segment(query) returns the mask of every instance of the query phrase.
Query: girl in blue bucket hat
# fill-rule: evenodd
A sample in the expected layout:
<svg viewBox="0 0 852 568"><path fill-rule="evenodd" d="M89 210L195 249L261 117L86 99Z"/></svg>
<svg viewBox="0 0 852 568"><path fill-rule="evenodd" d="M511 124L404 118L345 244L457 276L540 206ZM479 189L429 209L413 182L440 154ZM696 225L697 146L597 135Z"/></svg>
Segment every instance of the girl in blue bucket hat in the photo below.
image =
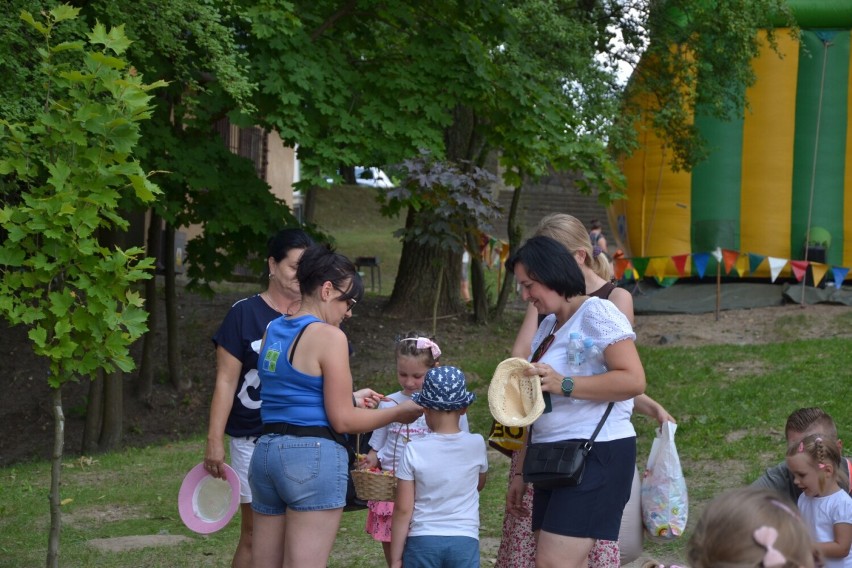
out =
<svg viewBox="0 0 852 568"><path fill-rule="evenodd" d="M464 373L455 366L431 368L426 374L421 391L412 396L413 401L423 407L427 424L433 433L406 445L396 475L398 483L392 523L391 567L418 568L428 566L449 566L463 568L476 568L480 567L479 548L479 493L485 485L488 466L484 437L461 430L459 422L476 395L468 391Z"/></svg>

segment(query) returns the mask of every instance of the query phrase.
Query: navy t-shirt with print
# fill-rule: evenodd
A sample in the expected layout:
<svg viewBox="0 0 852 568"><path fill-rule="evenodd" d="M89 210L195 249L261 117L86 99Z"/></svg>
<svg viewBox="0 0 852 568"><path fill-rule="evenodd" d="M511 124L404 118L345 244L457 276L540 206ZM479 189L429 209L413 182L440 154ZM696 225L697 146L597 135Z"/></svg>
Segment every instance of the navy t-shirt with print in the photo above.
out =
<svg viewBox="0 0 852 568"><path fill-rule="evenodd" d="M212 339L215 345L223 347L226 351L242 362L242 366L231 412L226 423L225 433L233 437L260 436L262 428L260 413L260 384L257 368L260 346L265 331L269 322L282 315L270 307L266 303L258 294L238 301L232 306Z"/></svg>

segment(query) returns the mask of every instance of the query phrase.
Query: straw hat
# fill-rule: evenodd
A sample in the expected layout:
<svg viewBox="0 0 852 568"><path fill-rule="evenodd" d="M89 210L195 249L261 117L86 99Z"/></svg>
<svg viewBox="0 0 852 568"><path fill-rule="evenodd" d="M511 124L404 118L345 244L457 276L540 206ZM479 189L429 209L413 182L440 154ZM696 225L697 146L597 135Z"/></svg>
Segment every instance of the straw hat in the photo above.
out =
<svg viewBox="0 0 852 568"><path fill-rule="evenodd" d="M515 357L504 360L496 368L488 390L488 399L490 411L495 419L506 426L527 426L533 423L543 413L545 406L539 376L525 376L524 371L532 367L531 363L524 359Z"/></svg>

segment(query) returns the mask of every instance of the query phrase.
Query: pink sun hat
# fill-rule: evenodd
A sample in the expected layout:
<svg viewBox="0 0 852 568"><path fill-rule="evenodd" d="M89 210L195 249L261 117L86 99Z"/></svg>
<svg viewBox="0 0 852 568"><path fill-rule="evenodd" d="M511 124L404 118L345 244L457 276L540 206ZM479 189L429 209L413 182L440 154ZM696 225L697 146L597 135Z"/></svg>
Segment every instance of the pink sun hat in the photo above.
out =
<svg viewBox="0 0 852 568"><path fill-rule="evenodd" d="M180 516L185 525L191 530L197 533L206 534L217 531L224 527L234 515L239 505L240 497L240 482L237 474L228 464L223 464L225 472L225 480L212 477L205 469L203 463L199 463L188 472L183 481L179 492L178 503Z"/></svg>

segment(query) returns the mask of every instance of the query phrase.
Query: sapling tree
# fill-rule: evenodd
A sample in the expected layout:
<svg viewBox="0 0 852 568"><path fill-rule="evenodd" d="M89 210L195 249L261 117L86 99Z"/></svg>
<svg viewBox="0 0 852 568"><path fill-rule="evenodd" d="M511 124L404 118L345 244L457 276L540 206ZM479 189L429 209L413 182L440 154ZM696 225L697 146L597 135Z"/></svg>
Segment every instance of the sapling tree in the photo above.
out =
<svg viewBox="0 0 852 568"><path fill-rule="evenodd" d="M15 123L0 119L0 312L11 324L26 325L34 352L48 361L55 427L50 496L51 525L48 542L47 566L58 566L61 517L60 473L64 444L63 384L103 372L130 371L135 365L128 348L146 330L146 312L134 284L151 276L154 260L143 257L141 248L108 248L100 243L106 233L126 229L127 223L120 215L120 207L130 201L151 202L159 191L132 156L139 137L139 122L149 117L151 90L164 83L147 84L122 57L129 44L121 26L108 29L98 23L83 40L54 42L56 27L77 18L78 9L62 4L36 18L24 10L20 16L36 32L34 44L40 59L39 80L30 87L39 91L43 101L39 110Z"/></svg>

